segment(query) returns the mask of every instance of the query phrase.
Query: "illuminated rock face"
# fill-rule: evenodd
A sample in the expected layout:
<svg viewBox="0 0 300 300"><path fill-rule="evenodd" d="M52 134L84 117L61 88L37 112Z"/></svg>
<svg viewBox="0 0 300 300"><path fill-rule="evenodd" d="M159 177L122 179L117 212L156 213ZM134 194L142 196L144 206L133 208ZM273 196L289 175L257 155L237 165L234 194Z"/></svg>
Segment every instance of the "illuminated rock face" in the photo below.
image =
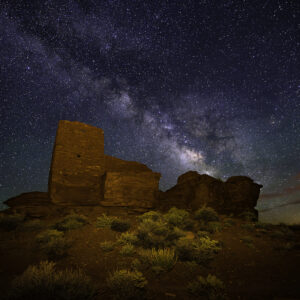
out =
<svg viewBox="0 0 300 300"><path fill-rule="evenodd" d="M95 127L78 122L63 121L59 121L52 158L51 167L49 177L49 194L53 203L67 205L93 205L100 204L101 197L103 197L103 192L104 158L104 135L103 130Z"/></svg>
<svg viewBox="0 0 300 300"><path fill-rule="evenodd" d="M123 160L110 156L104 154L104 135L101 129L78 122L60 121L57 132L53 154L49 180L49 194L53 203L63 205L91 205L114 206L141 208L153 208L158 190L160 174L152 172L147 166L137 162Z"/></svg>
<svg viewBox="0 0 300 300"><path fill-rule="evenodd" d="M237 176L231 177L225 182L212 177L205 174L201 175L194 171L190 171L178 177L177 184L166 192L161 192L159 196L159 207L164 210L166 210L173 206L175 206L179 208L196 210L204 205L212 207L220 213L237 215L247 211L257 214L255 208L259 196L261 185L254 183L251 178L243 176Z"/></svg>

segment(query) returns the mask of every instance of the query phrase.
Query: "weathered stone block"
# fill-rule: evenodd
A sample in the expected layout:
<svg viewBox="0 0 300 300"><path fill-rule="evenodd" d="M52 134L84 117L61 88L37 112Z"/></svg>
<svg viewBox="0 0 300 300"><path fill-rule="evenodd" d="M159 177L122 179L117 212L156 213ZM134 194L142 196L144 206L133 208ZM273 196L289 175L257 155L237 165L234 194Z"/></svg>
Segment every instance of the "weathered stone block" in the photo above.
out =
<svg viewBox="0 0 300 300"><path fill-rule="evenodd" d="M56 136L51 165L49 177L49 186L48 188L50 197L53 203L65 205L98 205L103 195L104 154L104 135L103 130L83 123L62 120L59 123Z"/></svg>

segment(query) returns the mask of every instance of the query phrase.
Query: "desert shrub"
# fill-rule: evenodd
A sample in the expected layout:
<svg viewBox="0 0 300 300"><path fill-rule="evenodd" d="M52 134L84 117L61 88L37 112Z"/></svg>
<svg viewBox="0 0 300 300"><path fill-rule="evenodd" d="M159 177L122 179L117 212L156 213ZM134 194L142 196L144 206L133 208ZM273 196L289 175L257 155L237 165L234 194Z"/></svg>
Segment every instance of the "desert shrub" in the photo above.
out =
<svg viewBox="0 0 300 300"><path fill-rule="evenodd" d="M135 249L133 245L131 244L127 244L123 246L122 247L120 251L120 254L124 256L133 256L135 253Z"/></svg>
<svg viewBox="0 0 300 300"><path fill-rule="evenodd" d="M204 237L209 237L209 232L207 231L199 230L198 232L197 230L197 235L199 238Z"/></svg>
<svg viewBox="0 0 300 300"><path fill-rule="evenodd" d="M240 237L240 240L249 247L253 248L254 247L253 242L253 238L250 236L242 236L244 237Z"/></svg>
<svg viewBox="0 0 300 300"><path fill-rule="evenodd" d="M214 300L218 300L225 299L225 290L223 282L215 276L210 274L205 278L201 276L198 276L196 280L190 283L187 288L190 293L198 297L205 299Z"/></svg>
<svg viewBox="0 0 300 300"><path fill-rule="evenodd" d="M87 218L85 216L76 214L69 214L71 215L67 215L61 222L59 222L55 225L55 229L61 230L64 231L76 229L81 227L87 224L88 222Z"/></svg>
<svg viewBox="0 0 300 300"><path fill-rule="evenodd" d="M117 220L113 220L111 224L111 229L115 231L122 232L123 232L127 231L130 227L131 226L129 222L125 220L119 220L115 219Z"/></svg>
<svg viewBox="0 0 300 300"><path fill-rule="evenodd" d="M254 212L250 211L246 211L244 212L239 215L241 219L242 218L244 220L249 222L253 222L257 221L257 216Z"/></svg>
<svg viewBox="0 0 300 300"><path fill-rule="evenodd" d="M113 250L115 245L115 243L111 241L105 241L100 243L100 247L103 251L108 252Z"/></svg>
<svg viewBox="0 0 300 300"><path fill-rule="evenodd" d="M175 250L170 248L158 249L152 248L151 250L147 249L148 250L140 250L138 253L141 259L144 263L148 264L153 268L151 269L157 273L163 272L171 270L174 266L177 260L177 257L175 253Z"/></svg>
<svg viewBox="0 0 300 300"><path fill-rule="evenodd" d="M229 217L225 218L223 221L224 227L231 227L235 225L236 224L235 220Z"/></svg>
<svg viewBox="0 0 300 300"><path fill-rule="evenodd" d="M137 229L137 236L139 240L139 244L145 248L163 248L172 246L176 240L180 237L185 235L184 231L177 227L171 226L163 219L158 219L155 221L150 218L145 218L139 225Z"/></svg>
<svg viewBox="0 0 300 300"><path fill-rule="evenodd" d="M172 226L174 226L178 227L182 229L190 228L192 226L192 222L187 211L183 209L179 209L175 207L172 207L164 216L166 222Z"/></svg>
<svg viewBox="0 0 300 300"><path fill-rule="evenodd" d="M12 284L12 289L8 299L13 300L35 300L37 299L50 300L54 299L59 300L73 299L71 300L90 300L95 299L96 293L95 287L88 276L85 275L80 269L74 270L57 271L55 268L55 263L46 261L42 261L38 266L29 266L24 273L15 279Z"/></svg>
<svg viewBox="0 0 300 300"><path fill-rule="evenodd" d="M67 251L70 247L71 246L69 241L67 241L64 237L64 233L60 231L56 230L47 230L37 235L36 239L37 243L38 241L39 247L48 257L53 259L62 257L66 255Z"/></svg>
<svg viewBox="0 0 300 300"><path fill-rule="evenodd" d="M9 215L1 214L0 217L0 228L1 228L8 231L16 229L19 224L24 221L25 216L21 214L13 214Z"/></svg>
<svg viewBox="0 0 300 300"><path fill-rule="evenodd" d="M211 239L207 237L204 237L193 240L191 240L184 238L179 239L175 247L176 252L179 258L183 261L195 261L199 264L206 264L214 258L215 254L217 254L221 248L219 242Z"/></svg>
<svg viewBox="0 0 300 300"><path fill-rule="evenodd" d="M103 212L102 216L97 218L96 223L96 227L101 228L109 228L114 220L117 220L118 218L114 216L108 216L104 213Z"/></svg>
<svg viewBox="0 0 300 300"><path fill-rule="evenodd" d="M142 268L143 266L140 260L136 258L134 259L133 259L131 263L131 268L132 266L133 270L138 270Z"/></svg>
<svg viewBox="0 0 300 300"><path fill-rule="evenodd" d="M44 225L41 220L37 219L35 220L31 220L27 222L22 225L21 230L28 231L37 231L43 228L44 226Z"/></svg>
<svg viewBox="0 0 300 300"><path fill-rule="evenodd" d="M134 245L138 243L138 238L134 233L130 232L125 232L121 234L117 242L122 245L128 244L132 244Z"/></svg>
<svg viewBox="0 0 300 300"><path fill-rule="evenodd" d="M194 216L196 220L206 223L220 220L217 213L213 208L204 206L203 207L199 209L196 211Z"/></svg>
<svg viewBox="0 0 300 300"><path fill-rule="evenodd" d="M145 289L146 284L147 286L147 281L141 272L136 270L132 271L126 269L122 269L116 271L108 276L107 283L108 287L111 291L115 299L142 299L144 295Z"/></svg>
<svg viewBox="0 0 300 300"><path fill-rule="evenodd" d="M248 231L253 231L255 227L254 228L254 224L250 223L243 223L245 224L241 224L241 228Z"/></svg>
<svg viewBox="0 0 300 300"><path fill-rule="evenodd" d="M159 212L155 211L150 211L148 212L147 212L138 217L138 219L141 223L142 222L149 219L153 221L157 221L163 219L163 215Z"/></svg>

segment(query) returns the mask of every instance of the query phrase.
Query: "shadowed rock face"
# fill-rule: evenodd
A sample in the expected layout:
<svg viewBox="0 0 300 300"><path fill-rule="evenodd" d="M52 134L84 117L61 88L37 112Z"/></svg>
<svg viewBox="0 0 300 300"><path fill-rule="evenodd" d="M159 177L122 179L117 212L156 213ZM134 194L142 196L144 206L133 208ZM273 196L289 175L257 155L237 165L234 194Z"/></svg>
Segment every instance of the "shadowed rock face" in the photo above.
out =
<svg viewBox="0 0 300 300"><path fill-rule="evenodd" d="M250 211L257 213L254 208L256 205L262 185L254 183L252 179L244 176L235 176L230 178L225 182L219 180L207 175L201 175L194 171L190 171L178 177L177 184L166 192L161 192L159 196L159 207L164 210L166 210L173 206L195 210L205 205L215 208L220 213L228 214L232 213L236 215L246 211Z"/></svg>
<svg viewBox="0 0 300 300"><path fill-rule="evenodd" d="M104 157L104 137L103 130L95 127L78 122L72 122L63 120L59 122L55 141L49 178L49 194L53 203L65 205L95 205L99 204L103 193Z"/></svg>

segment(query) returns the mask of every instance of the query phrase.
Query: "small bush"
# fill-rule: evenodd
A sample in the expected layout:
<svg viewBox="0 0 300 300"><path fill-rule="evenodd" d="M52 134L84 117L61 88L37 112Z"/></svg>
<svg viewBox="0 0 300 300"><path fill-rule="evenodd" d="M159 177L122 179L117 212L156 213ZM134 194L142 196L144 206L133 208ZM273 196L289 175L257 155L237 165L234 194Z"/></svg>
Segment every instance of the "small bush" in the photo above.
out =
<svg viewBox="0 0 300 300"><path fill-rule="evenodd" d="M253 248L254 247L253 242L253 238L249 236L244 236L240 238L241 241L249 247Z"/></svg>
<svg viewBox="0 0 300 300"><path fill-rule="evenodd" d="M51 300L53 299L60 300L70 299L75 300L90 300L95 299L96 293L95 287L91 281L80 269L72 270L56 271L54 262L43 261L37 266L29 266L22 275L15 279L12 284L12 289L8 299L13 300L38 300L36 299Z"/></svg>
<svg viewBox="0 0 300 300"><path fill-rule="evenodd" d="M115 246L114 242L110 241L105 241L101 243L100 242L100 247L103 251L108 252L113 250L114 248L114 244Z"/></svg>
<svg viewBox="0 0 300 300"><path fill-rule="evenodd" d="M115 231L122 232L123 232L127 231L130 227L131 226L129 222L124 220L113 220L111 224L111 229Z"/></svg>
<svg viewBox="0 0 300 300"><path fill-rule="evenodd" d="M257 221L257 216L254 212L250 211L246 211L242 213L239 216L244 220L249 222L253 222Z"/></svg>
<svg viewBox="0 0 300 300"><path fill-rule="evenodd" d="M204 237L206 238L209 237L209 232L208 231L204 231L200 230L201 231L197 231L197 235L199 238Z"/></svg>
<svg viewBox="0 0 300 300"><path fill-rule="evenodd" d="M213 208L204 206L202 208L198 209L195 213L195 219L201 221L205 223L216 221L220 220L217 213Z"/></svg>
<svg viewBox="0 0 300 300"><path fill-rule="evenodd" d="M182 229L186 229L187 227L191 227L192 224L190 219L189 214L186 210L183 209L179 209L175 207L172 207L164 216L166 222L172 226L174 226L178 227Z"/></svg>
<svg viewBox="0 0 300 300"><path fill-rule="evenodd" d="M120 254L124 256L133 256L135 253L135 249L133 245L131 244L127 244L123 246L120 251Z"/></svg>
<svg viewBox="0 0 300 300"><path fill-rule="evenodd" d="M141 272L136 270L132 271L126 269L118 270L111 274L107 280L107 284L113 295L115 299L142 299L144 295L144 291L146 284L147 286L147 281Z"/></svg>
<svg viewBox="0 0 300 300"><path fill-rule="evenodd" d="M131 244L136 245L138 242L138 237L133 233L127 232L125 232L121 234L118 240L118 243L122 245L129 244Z"/></svg>
<svg viewBox="0 0 300 300"><path fill-rule="evenodd" d="M248 223L244 223L246 224L241 224L241 228L248 231L253 231L255 227L254 228L254 224Z"/></svg>
<svg viewBox="0 0 300 300"><path fill-rule="evenodd" d="M24 221L25 216L20 214L16 214L8 215L1 214L0 217L0 228L1 228L8 231L16 229L19 224Z"/></svg>
<svg viewBox="0 0 300 300"><path fill-rule="evenodd" d="M65 231L70 230L77 229L87 224L88 222L86 217L82 215L75 214L71 214L67 216L63 219L63 220L55 225L55 228L59 230Z"/></svg>
<svg viewBox="0 0 300 300"><path fill-rule="evenodd" d="M114 220L117 220L118 218L114 216L108 216L104 213L103 212L102 216L97 218L96 223L96 227L101 228L109 228Z"/></svg>
<svg viewBox="0 0 300 300"><path fill-rule="evenodd" d="M231 227L235 225L236 223L237 222L233 219L229 217L228 217L226 218L225 218L223 222L225 228L226 227Z"/></svg>
<svg viewBox="0 0 300 300"><path fill-rule="evenodd" d="M44 226L44 225L40 220L36 219L37 220L31 220L27 222L22 225L21 230L28 231L37 231L43 228Z"/></svg>
<svg viewBox="0 0 300 300"><path fill-rule="evenodd" d="M71 247L70 242L65 239L64 236L63 232L62 232L55 230L46 230L37 236L36 239L38 243L40 248L48 257L53 259L57 258L61 258L67 254L67 250Z"/></svg>
<svg viewBox="0 0 300 300"><path fill-rule="evenodd" d="M158 273L167 271L171 270L174 266L177 260L177 257L174 250L169 248L155 250L157 249L153 248L150 250L141 250L140 249L139 254L143 262L151 265L152 269L153 270Z"/></svg>
<svg viewBox="0 0 300 300"><path fill-rule="evenodd" d="M190 293L198 297L211 300L218 300L225 299L225 290L223 282L216 277L216 276L209 274L206 278L199 276L198 275L197 280L190 283L187 288Z"/></svg>
<svg viewBox="0 0 300 300"><path fill-rule="evenodd" d="M176 245L176 252L179 258L184 261L195 261L199 264L206 264L213 259L215 255L219 252L220 248L219 242L215 240L211 240L211 239L207 237L203 237L195 240L190 240L185 238L179 239Z"/></svg>
<svg viewBox="0 0 300 300"><path fill-rule="evenodd" d="M153 221L159 221L159 220L163 219L163 215L159 212L155 211L149 211L138 217L139 221L142 222L149 219Z"/></svg>

